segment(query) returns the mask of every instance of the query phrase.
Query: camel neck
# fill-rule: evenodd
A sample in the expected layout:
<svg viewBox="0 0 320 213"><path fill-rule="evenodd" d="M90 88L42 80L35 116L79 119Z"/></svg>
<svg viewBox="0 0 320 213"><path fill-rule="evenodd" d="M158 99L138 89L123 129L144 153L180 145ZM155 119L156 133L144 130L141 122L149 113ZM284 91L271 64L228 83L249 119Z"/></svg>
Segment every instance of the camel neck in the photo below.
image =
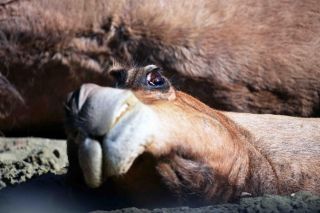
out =
<svg viewBox="0 0 320 213"><path fill-rule="evenodd" d="M249 167L247 177L245 182L244 191L249 193L255 196L265 194L275 194L279 193L279 188L278 184L279 182L277 174L270 161L267 156L263 155L253 144L251 141L247 143L249 162ZM249 140L255 140L251 136Z"/></svg>
<svg viewBox="0 0 320 213"><path fill-rule="evenodd" d="M241 185L242 186L239 190L243 192L247 192L253 195L259 195L267 193L272 194L279 192L278 182L279 183L276 171L273 167L271 162L266 155L261 152L258 147L255 146L257 138L251 132L244 128L236 124L229 116L221 112L216 115L218 115L220 121L224 120L223 122L226 128L233 131L232 137L233 143L238 145L234 151L236 153L237 157L236 156L237 161L232 165L232 169L231 174L237 174L245 177ZM238 179L238 184L240 183Z"/></svg>

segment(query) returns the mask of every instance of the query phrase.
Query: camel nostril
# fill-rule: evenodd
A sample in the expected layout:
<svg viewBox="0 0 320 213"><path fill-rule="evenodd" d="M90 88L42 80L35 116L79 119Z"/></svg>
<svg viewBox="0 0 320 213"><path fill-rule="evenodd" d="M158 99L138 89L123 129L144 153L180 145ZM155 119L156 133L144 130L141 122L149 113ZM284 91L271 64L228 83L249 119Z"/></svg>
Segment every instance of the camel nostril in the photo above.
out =
<svg viewBox="0 0 320 213"><path fill-rule="evenodd" d="M65 109L68 111L66 112L71 112L76 113L80 110L79 107L79 101L80 93L80 89L79 89L75 90L75 91L68 94L67 100L65 104Z"/></svg>

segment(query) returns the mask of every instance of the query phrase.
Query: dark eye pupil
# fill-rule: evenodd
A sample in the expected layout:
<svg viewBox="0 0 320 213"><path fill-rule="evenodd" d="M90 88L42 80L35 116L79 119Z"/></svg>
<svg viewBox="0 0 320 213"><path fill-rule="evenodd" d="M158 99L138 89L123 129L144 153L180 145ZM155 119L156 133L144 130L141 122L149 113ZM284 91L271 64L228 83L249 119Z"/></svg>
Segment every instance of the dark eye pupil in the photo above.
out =
<svg viewBox="0 0 320 213"><path fill-rule="evenodd" d="M159 72L155 71L156 72L151 72L147 74L147 83L151 86L159 86L163 85L165 81L164 79Z"/></svg>

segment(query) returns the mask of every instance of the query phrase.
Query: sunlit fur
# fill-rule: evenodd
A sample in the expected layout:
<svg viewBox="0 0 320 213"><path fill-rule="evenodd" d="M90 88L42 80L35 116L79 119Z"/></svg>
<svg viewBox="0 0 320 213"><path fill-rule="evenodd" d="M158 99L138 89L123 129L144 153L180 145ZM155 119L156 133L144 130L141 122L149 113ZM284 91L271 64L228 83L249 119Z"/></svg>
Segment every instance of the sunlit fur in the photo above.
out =
<svg viewBox="0 0 320 213"><path fill-rule="evenodd" d="M229 201L239 198L244 191L254 196L265 194L288 194L302 190L309 191L316 194L320 194L320 180L319 176L320 168L320 119L314 118L301 118L273 115L265 115L223 112L211 108L191 96L176 90L171 86L169 91L145 89L140 83L142 78L146 78L147 68L131 68L127 72L133 72L126 81L125 89L119 88L100 87L92 84L82 86L80 91L92 90L96 91L79 101L90 107L71 108L77 98L69 99L67 113L67 124L69 135L68 143L70 147L85 141L85 139L77 139L76 135L81 135L85 138L100 138L101 148L104 154L100 161L106 162L104 166L104 172L100 174L105 181L112 179L116 187L131 195L133 200L140 202L151 202L160 204L163 202L204 204ZM127 102L129 96L138 99L133 106L134 110L129 110L112 126L108 125L109 120L113 120L123 104ZM103 114L98 120L106 129L98 134L93 134L94 130L87 126L97 126L96 117L86 115ZM72 153L78 153L78 147L70 148L71 174L77 167L77 160L73 160ZM81 172L75 174L78 178L84 175L92 175L91 171L82 167ZM109 105L99 103L107 100L118 100L117 104ZM85 122L80 126L75 121L82 117ZM114 95L121 91L126 91L125 95ZM116 170L110 170L110 166L114 168L125 168ZM84 160L78 155L78 160ZM134 89L129 88L134 85ZM83 110L88 113L83 114Z"/></svg>

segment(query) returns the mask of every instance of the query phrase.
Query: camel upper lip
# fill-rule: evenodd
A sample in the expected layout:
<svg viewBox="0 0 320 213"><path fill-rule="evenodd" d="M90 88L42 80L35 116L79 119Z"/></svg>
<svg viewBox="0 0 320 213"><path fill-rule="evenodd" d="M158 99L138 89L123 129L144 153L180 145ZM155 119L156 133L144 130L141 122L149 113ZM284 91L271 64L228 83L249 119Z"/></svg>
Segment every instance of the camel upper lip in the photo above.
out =
<svg viewBox="0 0 320 213"><path fill-rule="evenodd" d="M111 124L108 129L108 132L116 126L126 115L130 114L137 103L137 99L132 95L130 96L119 104L119 106L115 107L115 111L114 112L112 116L111 114Z"/></svg>
<svg viewBox="0 0 320 213"><path fill-rule="evenodd" d="M130 109L130 105L128 103L124 103L119 109L115 116L113 121L111 125L111 128L116 125L119 121Z"/></svg>
<svg viewBox="0 0 320 213"><path fill-rule="evenodd" d="M71 126L76 129L80 127L89 135L95 136L99 137L107 135L116 125L134 109L140 102L130 90L126 90L107 87L101 87L97 85L91 84L85 84L80 88L80 92L73 96L69 104L69 107L71 111ZM71 104L73 100L76 104Z"/></svg>

